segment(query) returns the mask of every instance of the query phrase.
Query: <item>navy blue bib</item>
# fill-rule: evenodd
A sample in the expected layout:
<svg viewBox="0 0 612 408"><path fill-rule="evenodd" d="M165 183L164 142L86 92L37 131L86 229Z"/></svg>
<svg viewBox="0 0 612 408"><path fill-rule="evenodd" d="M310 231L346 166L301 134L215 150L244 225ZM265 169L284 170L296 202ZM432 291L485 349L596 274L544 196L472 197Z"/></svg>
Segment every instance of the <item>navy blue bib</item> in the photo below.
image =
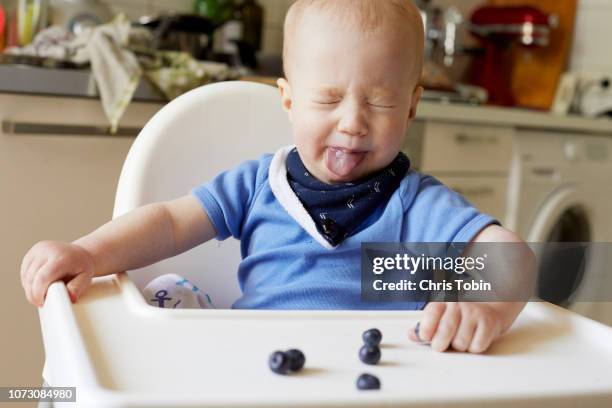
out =
<svg viewBox="0 0 612 408"><path fill-rule="evenodd" d="M410 167L410 160L401 152L387 167L362 180L350 183L327 184L312 176L303 163L296 149L292 149L287 158L287 178L292 189L311 217L320 233L332 246L336 246L352 234L366 218L370 216L375 209L388 200L400 184Z"/></svg>

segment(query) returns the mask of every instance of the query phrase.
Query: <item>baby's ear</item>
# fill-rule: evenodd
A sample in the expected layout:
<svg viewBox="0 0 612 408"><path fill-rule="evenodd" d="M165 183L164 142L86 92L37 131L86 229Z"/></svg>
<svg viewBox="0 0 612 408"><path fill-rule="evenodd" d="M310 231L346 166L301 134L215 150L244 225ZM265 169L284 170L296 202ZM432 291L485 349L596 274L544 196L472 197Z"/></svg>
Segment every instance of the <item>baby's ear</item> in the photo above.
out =
<svg viewBox="0 0 612 408"><path fill-rule="evenodd" d="M417 111L417 107L419 103L422 96L423 91L423 87L417 85L415 88L411 97L411 105L409 113L409 120L413 120L416 116Z"/></svg>
<svg viewBox="0 0 612 408"><path fill-rule="evenodd" d="M289 115L289 119L291 120L292 97L291 92L291 88L288 82L285 78L279 78L277 81L277 85L279 89L281 96L281 101L283 110Z"/></svg>

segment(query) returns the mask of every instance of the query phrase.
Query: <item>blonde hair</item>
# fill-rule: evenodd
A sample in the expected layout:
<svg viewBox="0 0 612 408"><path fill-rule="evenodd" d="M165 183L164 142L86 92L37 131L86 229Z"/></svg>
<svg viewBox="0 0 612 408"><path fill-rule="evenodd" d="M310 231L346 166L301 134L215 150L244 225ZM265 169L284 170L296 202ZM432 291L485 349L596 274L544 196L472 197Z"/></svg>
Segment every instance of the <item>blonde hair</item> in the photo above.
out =
<svg viewBox="0 0 612 408"><path fill-rule="evenodd" d="M286 78L288 74L288 62L290 58L292 40L303 17L307 12L318 11L335 18L339 28L353 28L358 27L363 35L367 35L375 33L383 27L392 27L409 31L415 34L410 36L416 51L415 68L416 75L420 78L423 62L424 34L423 22L419 11L411 0L297 0L291 6L286 16L284 26L283 63Z"/></svg>

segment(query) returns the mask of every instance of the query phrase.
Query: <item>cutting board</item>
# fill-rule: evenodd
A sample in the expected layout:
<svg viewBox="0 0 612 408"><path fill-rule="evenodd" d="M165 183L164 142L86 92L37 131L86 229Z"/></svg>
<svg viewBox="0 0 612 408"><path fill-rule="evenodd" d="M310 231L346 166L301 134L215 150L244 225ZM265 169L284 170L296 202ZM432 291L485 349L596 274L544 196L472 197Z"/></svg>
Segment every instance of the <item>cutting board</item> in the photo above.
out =
<svg viewBox="0 0 612 408"><path fill-rule="evenodd" d="M556 14L559 21L558 27L551 29L550 44L547 48L528 48L517 46L514 51L515 64L512 74L512 88L516 103L519 106L543 110L549 110L553 103L559 80L566 67L573 40L573 32L577 6L577 0L489 0L489 4L499 6L523 6L527 5L535 7L548 14Z"/></svg>

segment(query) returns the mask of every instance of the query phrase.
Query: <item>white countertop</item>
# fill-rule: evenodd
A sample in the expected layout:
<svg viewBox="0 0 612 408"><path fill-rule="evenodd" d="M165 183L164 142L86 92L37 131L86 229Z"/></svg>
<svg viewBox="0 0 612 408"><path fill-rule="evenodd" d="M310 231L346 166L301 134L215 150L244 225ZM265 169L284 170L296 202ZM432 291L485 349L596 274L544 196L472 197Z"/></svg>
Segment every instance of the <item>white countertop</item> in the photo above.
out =
<svg viewBox="0 0 612 408"><path fill-rule="evenodd" d="M573 116L564 116L531 110L488 106L476 106L460 104L446 104L437 102L425 101L420 103L418 108L417 119L438 121L467 124L475 124L499 126L511 126L519 128L562 131L563 132L574 132L612 135L612 119L605 118L595 119Z"/></svg>

